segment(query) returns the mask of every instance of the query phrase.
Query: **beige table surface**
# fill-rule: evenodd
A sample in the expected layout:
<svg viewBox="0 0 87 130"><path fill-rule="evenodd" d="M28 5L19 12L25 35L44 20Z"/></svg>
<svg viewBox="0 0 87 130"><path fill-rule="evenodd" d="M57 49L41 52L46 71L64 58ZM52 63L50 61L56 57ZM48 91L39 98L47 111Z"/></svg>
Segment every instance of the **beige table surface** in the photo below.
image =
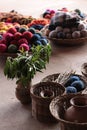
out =
<svg viewBox="0 0 87 130"><path fill-rule="evenodd" d="M3 56L1 56L0 59L0 130L59 130L58 126L58 122L57 124L45 124L41 123L33 118L31 114L31 105L26 107L22 105L21 104L16 98L15 95L15 86L16 88L15 80L11 81L12 80L7 80L3 73L3 70L6 58ZM68 71L72 69L76 71L76 72L80 74L81 72L81 64L87 61L87 43L85 43L85 44L81 46L67 47L55 47L55 45L52 49L52 53L49 64L47 64L47 66L46 70L43 71L43 73L37 73L33 80L33 84L37 83L38 82L47 75L55 73ZM0 0L0 12L5 11L10 11L13 9L25 15L31 15L34 17L40 17L41 13L47 9L49 8L52 9L59 9L63 7L66 7L71 10L74 9L78 8L85 12L87 12L87 0L30 0Z"/></svg>

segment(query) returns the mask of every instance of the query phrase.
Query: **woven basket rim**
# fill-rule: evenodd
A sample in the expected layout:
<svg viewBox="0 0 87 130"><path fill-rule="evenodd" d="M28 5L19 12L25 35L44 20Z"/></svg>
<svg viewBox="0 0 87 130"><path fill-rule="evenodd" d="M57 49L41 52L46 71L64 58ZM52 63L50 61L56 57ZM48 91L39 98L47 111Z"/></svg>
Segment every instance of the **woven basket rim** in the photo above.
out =
<svg viewBox="0 0 87 130"><path fill-rule="evenodd" d="M49 98L43 98L34 94L34 89L42 84L46 85L49 84L60 86L63 91L62 95L63 94L65 93L65 87L62 85L58 83L54 82L40 82L35 84L30 88L30 92L31 96L35 97L36 98L45 100L49 100Z"/></svg>
<svg viewBox="0 0 87 130"><path fill-rule="evenodd" d="M75 39L63 39L51 38L47 37L47 39L51 41L55 44L58 43L56 44L61 45L74 45L85 44L83 43L87 41L87 37L83 37ZM56 42L57 43L55 43L55 42Z"/></svg>
<svg viewBox="0 0 87 130"><path fill-rule="evenodd" d="M50 111L53 117L57 119L59 121L65 124L70 125L81 125L79 126L87 125L87 123L83 123L71 122L63 119L58 116L56 116L56 113L55 115L53 114L54 112L55 114L54 109L56 105L57 103L58 105L58 101L62 99L60 98L65 98L65 99L70 96L72 98L74 96L80 96L78 95L82 96L80 95L86 95L87 97L87 94L66 94L62 95L58 97L56 97L53 99L52 100L49 106ZM57 110L56 111L57 113Z"/></svg>

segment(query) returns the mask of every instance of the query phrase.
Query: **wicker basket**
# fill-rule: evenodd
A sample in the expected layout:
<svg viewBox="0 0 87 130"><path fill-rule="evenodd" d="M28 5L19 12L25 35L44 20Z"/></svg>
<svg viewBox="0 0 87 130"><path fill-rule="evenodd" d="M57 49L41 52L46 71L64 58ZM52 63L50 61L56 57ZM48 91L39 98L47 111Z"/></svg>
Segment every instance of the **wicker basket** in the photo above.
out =
<svg viewBox="0 0 87 130"><path fill-rule="evenodd" d="M49 105L52 99L56 97L57 96L61 95L65 92L65 88L61 85L57 83L49 82L40 82L42 83L35 84L35 85L31 87L30 92L32 100L32 116L36 119L42 122L56 122L56 120L51 114L49 109ZM50 91L54 93L54 97L43 97L41 96L41 92L43 91L46 90Z"/></svg>
<svg viewBox="0 0 87 130"><path fill-rule="evenodd" d="M87 43L87 37L75 39L62 39L52 38L48 38L47 36L48 41L49 39L51 43L55 45L59 45L68 46L79 45L83 45L86 41Z"/></svg>
<svg viewBox="0 0 87 130"><path fill-rule="evenodd" d="M77 76L84 82L85 86L84 90L85 88L86 90L87 85L87 81L85 77L81 75L72 73L71 72L70 76L62 82L58 82L58 78L60 74L61 73L57 73L55 74L49 75L45 77L40 81L43 82L54 82L62 84L64 87L69 77L75 75L76 76ZM82 93L83 91L83 90L79 92L76 93Z"/></svg>
<svg viewBox="0 0 87 130"><path fill-rule="evenodd" d="M60 124L61 130L87 130L87 123L80 123L72 122L64 120L64 113L66 109L70 107L70 99L77 95L83 95L81 94L69 94L71 95L67 94L69 95L63 95L59 97L54 98L51 102L50 105L50 110L51 114L55 117L55 120L56 118L59 123L60 121Z"/></svg>

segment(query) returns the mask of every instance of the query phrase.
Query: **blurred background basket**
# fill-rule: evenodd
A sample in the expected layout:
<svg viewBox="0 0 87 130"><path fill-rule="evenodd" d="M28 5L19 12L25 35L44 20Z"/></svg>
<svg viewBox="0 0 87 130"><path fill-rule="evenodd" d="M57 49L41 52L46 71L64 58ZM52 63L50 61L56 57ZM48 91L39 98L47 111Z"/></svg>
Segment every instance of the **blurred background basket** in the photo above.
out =
<svg viewBox="0 0 87 130"><path fill-rule="evenodd" d="M51 38L47 37L48 41L49 40L51 44L58 45L68 46L72 46L75 45L73 46L78 45L82 45L87 42L87 37L74 39L63 39Z"/></svg>
<svg viewBox="0 0 87 130"><path fill-rule="evenodd" d="M70 106L70 99L76 96L77 95L83 95L81 94L66 94L68 95L63 95L59 97L54 98L51 102L50 105L50 109L51 113L55 118L55 120L56 118L59 123L60 121L60 126L61 130L87 130L87 123L79 123L67 121L64 119L64 114L66 109L67 110Z"/></svg>
<svg viewBox="0 0 87 130"><path fill-rule="evenodd" d="M49 82L41 82L37 84L36 84L31 87L30 91L32 102L32 116L36 119L42 122L56 122L56 120L51 114L49 109L49 105L52 99L56 97L56 96L60 96L61 95L65 92L65 88L61 85L57 83ZM45 91L45 90L49 92L53 92L54 95L50 97L43 97L42 98L41 93Z"/></svg>

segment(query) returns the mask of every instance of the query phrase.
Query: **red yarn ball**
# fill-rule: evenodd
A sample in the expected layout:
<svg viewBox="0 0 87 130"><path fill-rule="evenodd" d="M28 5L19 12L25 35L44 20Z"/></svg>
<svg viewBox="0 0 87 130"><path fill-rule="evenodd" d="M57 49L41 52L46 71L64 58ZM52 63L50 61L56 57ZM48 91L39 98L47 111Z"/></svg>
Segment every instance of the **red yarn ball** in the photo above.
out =
<svg viewBox="0 0 87 130"><path fill-rule="evenodd" d="M9 43L11 44L18 45L18 42L15 40L13 40Z"/></svg>
<svg viewBox="0 0 87 130"><path fill-rule="evenodd" d="M25 43L24 43L19 46L19 50L25 49L23 50L25 51L29 51L30 49L30 47Z"/></svg>
<svg viewBox="0 0 87 130"><path fill-rule="evenodd" d="M19 46L24 43L27 44L28 44L28 43L27 39L23 38L21 38L18 42L18 44Z"/></svg>
<svg viewBox="0 0 87 130"><path fill-rule="evenodd" d="M0 44L0 52L3 53L5 52L7 48L6 44Z"/></svg>
<svg viewBox="0 0 87 130"><path fill-rule="evenodd" d="M16 32L14 35L14 39L17 40L21 39L22 35L20 32Z"/></svg>
<svg viewBox="0 0 87 130"><path fill-rule="evenodd" d="M34 35L29 31L25 31L22 36L24 38L28 40L29 42L32 37Z"/></svg>
<svg viewBox="0 0 87 130"><path fill-rule="evenodd" d="M13 39L13 34L9 33L5 33L3 36L7 43L11 42Z"/></svg>
<svg viewBox="0 0 87 130"><path fill-rule="evenodd" d="M7 40L3 39L1 41L0 39L0 44L6 44L7 45L6 41Z"/></svg>
<svg viewBox="0 0 87 130"><path fill-rule="evenodd" d="M18 31L14 28L9 28L7 32L14 34Z"/></svg>

